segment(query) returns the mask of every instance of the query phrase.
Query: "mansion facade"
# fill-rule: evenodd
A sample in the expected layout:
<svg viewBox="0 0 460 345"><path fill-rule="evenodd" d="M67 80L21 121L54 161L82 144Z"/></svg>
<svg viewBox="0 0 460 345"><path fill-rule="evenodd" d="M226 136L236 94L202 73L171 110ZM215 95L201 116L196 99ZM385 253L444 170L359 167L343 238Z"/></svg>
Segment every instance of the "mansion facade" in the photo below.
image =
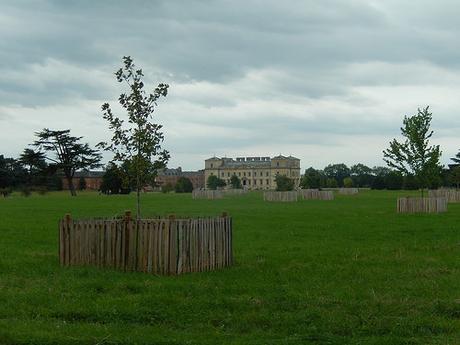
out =
<svg viewBox="0 0 460 345"><path fill-rule="evenodd" d="M276 175L284 175L293 180L295 188L299 187L300 179L300 159L291 156L287 157L280 155L272 158L268 157L239 157L235 159L231 158L223 158L213 157L205 160L205 182L212 174L225 181L229 187L231 178L234 174L240 179L243 188L254 190L258 189L271 190L276 189Z"/></svg>

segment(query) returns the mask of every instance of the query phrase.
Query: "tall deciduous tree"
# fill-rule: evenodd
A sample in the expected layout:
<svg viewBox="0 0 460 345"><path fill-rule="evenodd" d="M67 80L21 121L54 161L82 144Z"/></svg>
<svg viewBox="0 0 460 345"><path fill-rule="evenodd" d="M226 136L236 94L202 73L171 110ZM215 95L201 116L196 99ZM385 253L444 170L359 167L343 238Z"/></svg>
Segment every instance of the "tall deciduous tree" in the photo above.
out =
<svg viewBox="0 0 460 345"><path fill-rule="evenodd" d="M152 122L154 111L157 105L157 101L162 97L166 97L168 90L168 84L161 83L150 93L145 91L142 79L144 75L141 69L136 69L131 56L124 56L123 65L115 74L118 82L126 84L129 91L120 95L118 100L121 107L127 111L127 121L121 119L113 114L111 107L108 103L102 105L103 118L108 121L110 129L113 133L110 143L102 142L98 146L114 153L113 162L121 162L129 165L129 170L134 176L137 195L137 219L141 217L140 198L141 188L146 184L153 181L158 169L165 166L170 156L168 151L162 150L161 145L164 139L161 125Z"/></svg>
<svg viewBox="0 0 460 345"><path fill-rule="evenodd" d="M428 187L439 177L441 169L440 160L441 153L439 145L430 145L430 139L434 133L430 128L432 117L432 113L429 112L429 107L422 109L418 109L418 114L411 116L405 116L403 122L403 126L400 131L405 139L402 143L395 139L391 140L389 149L383 151L384 159L388 166L397 170L407 177L413 176L421 188L421 192L423 197L423 189Z"/></svg>
<svg viewBox="0 0 460 345"><path fill-rule="evenodd" d="M46 128L41 131L35 133L38 138L32 145L36 146L40 152L44 151L43 154L46 159L52 162L55 168L62 170L68 182L70 192L72 196L76 196L75 186L73 184L73 178L77 170L93 168L100 166L101 154L96 150L91 149L88 143L80 143L82 137L75 137L70 135L70 130L51 130Z"/></svg>

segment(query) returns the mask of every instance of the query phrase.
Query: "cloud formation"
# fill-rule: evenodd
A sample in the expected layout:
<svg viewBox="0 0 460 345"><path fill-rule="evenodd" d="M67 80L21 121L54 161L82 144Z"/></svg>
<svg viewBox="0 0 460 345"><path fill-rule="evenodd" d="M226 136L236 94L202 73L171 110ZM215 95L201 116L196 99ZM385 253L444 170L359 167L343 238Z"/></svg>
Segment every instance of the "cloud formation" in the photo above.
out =
<svg viewBox="0 0 460 345"><path fill-rule="evenodd" d="M460 105L460 47L457 42L460 29L456 15L460 6L455 0L413 2L358 0L293 1L288 3L276 1L136 1L128 3L105 1L85 1L71 2L43 0L35 2L3 1L0 7L0 126L3 130L0 153L17 156L27 144L33 141L33 132L45 127L71 128L75 135L83 135L92 145L110 136L101 117L100 106L105 101L115 104L121 90L112 73L120 67L122 55L131 55L146 74L146 83L153 87L161 81L171 84L170 95L158 106L156 118L165 128L166 146L172 153L171 165L192 169L202 168L204 159L212 155L224 156L292 154L301 158L303 169L309 166L322 167L330 162L361 163L382 166L382 151L393 137L398 137L403 116L415 113L417 108L432 105L434 141L442 145L444 163L460 149L460 118L456 113Z"/></svg>

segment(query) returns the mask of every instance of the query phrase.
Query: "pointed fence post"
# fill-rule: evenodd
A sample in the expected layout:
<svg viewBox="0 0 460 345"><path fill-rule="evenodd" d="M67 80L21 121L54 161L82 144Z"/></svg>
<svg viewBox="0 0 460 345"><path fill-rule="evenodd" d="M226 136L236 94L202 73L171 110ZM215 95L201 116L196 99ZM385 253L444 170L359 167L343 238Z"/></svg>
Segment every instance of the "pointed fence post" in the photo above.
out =
<svg viewBox="0 0 460 345"><path fill-rule="evenodd" d="M176 215L171 213L168 217L169 222L168 223L168 236L165 245L166 252L165 253L165 260L167 263L166 268L167 274L172 275L176 275L178 271L177 238L178 238L177 234L177 230Z"/></svg>
<svg viewBox="0 0 460 345"><path fill-rule="evenodd" d="M131 211L126 209L125 213L124 218L124 226L122 246L123 246L122 251L122 268L125 272L126 271L129 265L129 258L130 252L129 248L130 244L130 228L132 217Z"/></svg>

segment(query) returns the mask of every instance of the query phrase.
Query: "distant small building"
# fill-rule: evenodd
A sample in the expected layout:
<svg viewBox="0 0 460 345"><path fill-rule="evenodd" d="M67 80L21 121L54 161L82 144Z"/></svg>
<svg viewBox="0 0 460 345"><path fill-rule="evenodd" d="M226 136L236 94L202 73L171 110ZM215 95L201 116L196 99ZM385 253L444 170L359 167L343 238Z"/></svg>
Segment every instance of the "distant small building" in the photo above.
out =
<svg viewBox="0 0 460 345"><path fill-rule="evenodd" d="M105 172L103 171L80 171L75 173L72 182L75 189L79 190L80 180L82 178L84 178L86 185L86 190L99 190L101 186L102 182L102 177ZM69 187L67 179L63 176L62 183L63 189L68 189Z"/></svg>
<svg viewBox="0 0 460 345"><path fill-rule="evenodd" d="M169 184L175 186L180 177L185 177L189 179L192 183L194 189L200 188L204 188L205 183L204 176L204 170L192 171L182 171L181 167L176 168L167 168L159 170L157 176L155 180L156 185L161 189L164 186Z"/></svg>
<svg viewBox="0 0 460 345"><path fill-rule="evenodd" d="M294 186L298 188L300 181L300 159L290 156L284 156L280 155L272 158L268 157L250 157L224 158L213 157L205 160L205 182L209 176L214 175L222 179L230 186L230 180L233 175L237 176L241 181L243 188L250 189L264 189L262 190L276 189L276 183L275 179L277 175L283 175L288 177L294 181Z"/></svg>

